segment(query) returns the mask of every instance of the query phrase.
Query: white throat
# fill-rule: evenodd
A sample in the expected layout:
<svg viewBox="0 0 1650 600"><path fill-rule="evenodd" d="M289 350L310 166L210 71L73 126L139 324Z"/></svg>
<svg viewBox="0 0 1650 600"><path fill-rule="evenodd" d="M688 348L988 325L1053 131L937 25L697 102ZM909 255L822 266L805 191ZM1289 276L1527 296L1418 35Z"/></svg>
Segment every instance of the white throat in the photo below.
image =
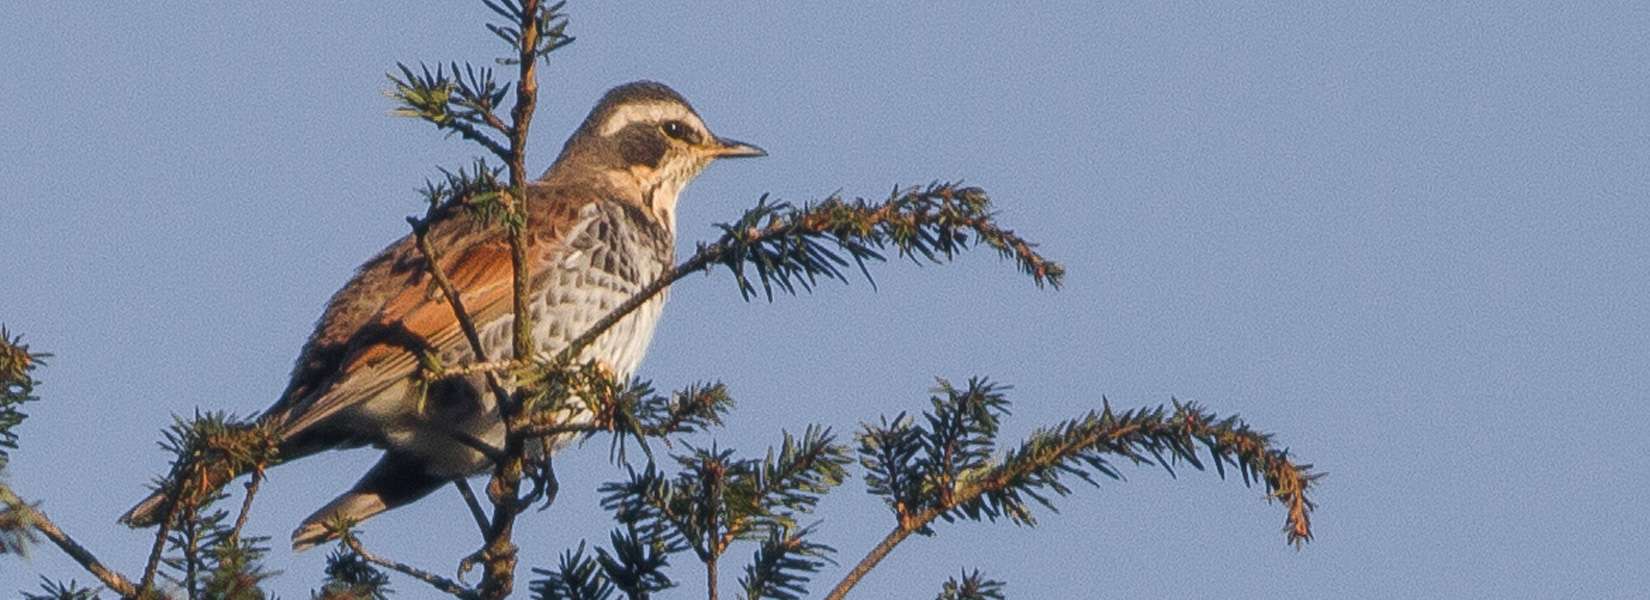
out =
<svg viewBox="0 0 1650 600"><path fill-rule="evenodd" d="M676 208L679 197L684 189L708 164L708 160L677 158L673 160L666 160L661 169L654 172L651 181L644 183L644 198L648 203L648 207L673 236L676 229Z"/></svg>
<svg viewBox="0 0 1650 600"><path fill-rule="evenodd" d="M698 160L674 157L666 159L658 170L639 166L611 173L615 184L622 188L633 189L646 209L674 236L676 229L676 209L680 194L684 189L708 164L709 160Z"/></svg>

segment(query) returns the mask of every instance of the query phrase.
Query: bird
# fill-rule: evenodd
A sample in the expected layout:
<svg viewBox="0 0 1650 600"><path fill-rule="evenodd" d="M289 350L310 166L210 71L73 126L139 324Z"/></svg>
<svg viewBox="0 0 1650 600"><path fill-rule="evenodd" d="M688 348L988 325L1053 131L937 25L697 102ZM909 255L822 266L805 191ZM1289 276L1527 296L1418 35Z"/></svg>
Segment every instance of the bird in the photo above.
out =
<svg viewBox="0 0 1650 600"><path fill-rule="evenodd" d="M281 464L325 451L369 446L385 450L380 460L347 491L312 513L292 534L292 548L302 550L333 539L324 523L337 516L360 521L415 501L450 482L490 469L492 460L459 439L464 434L501 447L506 431L483 375L456 376L427 383L422 407L415 393L422 355L434 355L447 365L476 360L453 310L436 288L414 235L409 233L362 265L351 280L332 296L296 360L287 389L255 421L275 433ZM714 135L688 101L667 85L638 80L609 89L565 143L551 167L526 186L531 337L539 359L551 357L608 313L673 265L678 195L715 159L766 156L761 147ZM439 265L459 291L489 358L509 357L512 346L512 265L504 226L487 226L475 211L457 211L430 224L426 237L440 253ZM649 346L667 294L659 294L612 327L579 355L624 379L635 371ZM131 527L154 526L163 516L164 494L157 490L120 518Z"/></svg>

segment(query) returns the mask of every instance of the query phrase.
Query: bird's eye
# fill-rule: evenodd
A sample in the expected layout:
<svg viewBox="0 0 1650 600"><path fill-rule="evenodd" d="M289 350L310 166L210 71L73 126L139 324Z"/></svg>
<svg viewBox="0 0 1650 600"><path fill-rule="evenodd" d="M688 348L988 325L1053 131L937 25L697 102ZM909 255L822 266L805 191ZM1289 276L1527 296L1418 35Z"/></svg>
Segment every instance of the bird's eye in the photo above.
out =
<svg viewBox="0 0 1650 600"><path fill-rule="evenodd" d="M688 128L685 124L679 121L668 121L661 125L662 130L669 137L686 142L691 142L693 135L692 130Z"/></svg>

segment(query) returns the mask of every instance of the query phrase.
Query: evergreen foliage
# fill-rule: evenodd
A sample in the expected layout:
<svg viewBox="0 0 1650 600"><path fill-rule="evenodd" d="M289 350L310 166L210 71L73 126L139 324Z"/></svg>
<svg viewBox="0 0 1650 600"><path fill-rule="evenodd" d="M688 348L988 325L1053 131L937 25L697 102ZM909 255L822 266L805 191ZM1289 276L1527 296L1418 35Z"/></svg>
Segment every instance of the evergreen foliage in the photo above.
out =
<svg viewBox="0 0 1650 600"><path fill-rule="evenodd" d="M1007 585L1002 582L983 578L978 569L971 572L965 571L960 580L955 578L949 579L944 585L936 600L1002 600L1006 597L1002 591Z"/></svg>
<svg viewBox="0 0 1650 600"><path fill-rule="evenodd" d="M312 595L317 600L387 600L392 592L389 583L389 576L374 567L359 555L346 548L337 548L328 557L325 572L326 578L320 590Z"/></svg>
<svg viewBox="0 0 1650 600"><path fill-rule="evenodd" d="M36 382L31 373L50 355L30 352L29 347L22 343L22 335L13 336L4 326L0 326L0 474L11 457L8 451L18 449L18 434L12 430L20 425L28 416L22 412L22 405L39 399L33 393Z"/></svg>
<svg viewBox="0 0 1650 600"><path fill-rule="evenodd" d="M1036 245L998 223L996 210L982 189L945 182L897 187L882 201L831 197L798 205L762 197L738 218L718 225L721 234L617 307L555 357L544 361L522 346L529 316L523 306L524 145L537 95L535 65L572 41L562 3L545 5L537 0L482 0L501 21L486 25L512 52L497 62L517 70L515 81L502 81L492 69L457 63L398 67L390 77L397 115L421 120L483 146L505 166L480 159L425 183L426 215L409 219L435 285L447 299L475 352L475 360L451 366L424 355L418 383L469 373L486 375L507 430L503 447L465 440L495 462L485 503L461 484L485 544L461 561L457 581L371 553L345 520L327 525L340 539L313 599L383 600L391 594L389 570L457 598L504 598L514 590L518 558L511 540L514 519L533 503L552 504L558 487L551 462L529 456L529 443L609 435L611 459L625 476L600 486L601 504L617 521L606 545L589 550L582 540L551 567L533 568L529 594L538 599L646 599L679 586L669 573L675 558L691 554L705 570L708 598L717 598L719 565L735 543L752 549L736 583L743 599L805 598L815 578L837 563L809 514L858 467L870 492L893 512L893 528L824 597L841 599L909 534L936 535L935 521L997 521L1034 527L1036 510L1072 493L1071 483L1120 479L1121 463L1215 470L1223 478L1229 469L1285 506L1287 541L1299 544L1311 539L1309 490L1319 476L1236 417L1222 417L1190 403L1114 412L1109 404L1035 432L1017 445L1002 445L1000 423L1010 414L1009 387L978 376L960 387L939 379L923 410L865 422L850 442L841 442L829 427L810 425L755 458L686 437L719 427L734 405L722 383L699 383L665 395L640 380L618 381L598 363L574 363L581 350L636 308L688 273L727 270L743 299L808 292L824 280L848 281L850 268L871 279L869 265L893 257L921 264L947 263L963 251L984 246L1013 263L1039 287L1062 285L1064 268L1036 252ZM143 573L135 581L103 565L37 508L0 483L0 553L20 553L44 537L97 577L101 590L45 579L26 599L89 600L106 591L124 598L261 599L273 572L264 566L267 538L241 533L266 469L281 460L268 428L219 413L198 413L167 428L160 445L173 457L169 473L155 484L166 495L165 514ZM471 210L485 227L500 224L509 230L515 268L515 354L494 362L484 355L459 294L437 265L439 251L425 235L433 221ZM36 400L32 372L44 358L0 327L0 469L17 448L22 405ZM1006 586L973 570L943 583L940 600L1002 599ZM228 482L250 476L237 511L221 507ZM649 443L658 439L679 450L657 457ZM471 586L461 576L479 565L482 579ZM630 444L640 446L645 463L636 467ZM508 123L500 113L514 95Z"/></svg>
<svg viewBox="0 0 1650 600"><path fill-rule="evenodd" d="M41 577L40 592L22 592L22 599L27 600L99 600L99 588L89 588L81 587L76 581L71 580L66 583Z"/></svg>

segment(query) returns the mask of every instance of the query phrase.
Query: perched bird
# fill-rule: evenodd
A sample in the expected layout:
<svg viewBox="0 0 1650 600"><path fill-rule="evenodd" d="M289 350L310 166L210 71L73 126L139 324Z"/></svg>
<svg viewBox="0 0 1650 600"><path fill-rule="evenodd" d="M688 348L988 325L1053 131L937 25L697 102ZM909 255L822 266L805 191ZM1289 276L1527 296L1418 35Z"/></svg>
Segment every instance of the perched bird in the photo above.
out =
<svg viewBox="0 0 1650 600"><path fill-rule="evenodd" d="M322 523L335 515L360 520L417 500L449 482L490 468L489 459L455 437L455 430L501 446L505 431L482 375L458 377L430 383L421 411L414 390L422 353L431 353L450 365L475 359L450 306L435 288L413 236L409 234L360 267L355 277L332 297L297 360L287 390L258 420L276 431L282 463L327 450L371 446L385 449L382 459L349 490L309 516L293 535L293 547L300 550L330 539ZM541 357L553 355L672 264L674 258L675 210L681 189L716 158L765 156L759 147L714 136L687 101L666 85L642 80L609 90L567 142L552 166L527 188L532 336ZM504 227L484 225L466 210L432 224L428 234L474 322L489 358L509 358L511 348L512 266ZM649 343L665 300L662 293L625 318L583 352L581 360L595 360L623 378L635 371ZM164 499L157 491L120 519L133 527L154 526L163 516Z"/></svg>

